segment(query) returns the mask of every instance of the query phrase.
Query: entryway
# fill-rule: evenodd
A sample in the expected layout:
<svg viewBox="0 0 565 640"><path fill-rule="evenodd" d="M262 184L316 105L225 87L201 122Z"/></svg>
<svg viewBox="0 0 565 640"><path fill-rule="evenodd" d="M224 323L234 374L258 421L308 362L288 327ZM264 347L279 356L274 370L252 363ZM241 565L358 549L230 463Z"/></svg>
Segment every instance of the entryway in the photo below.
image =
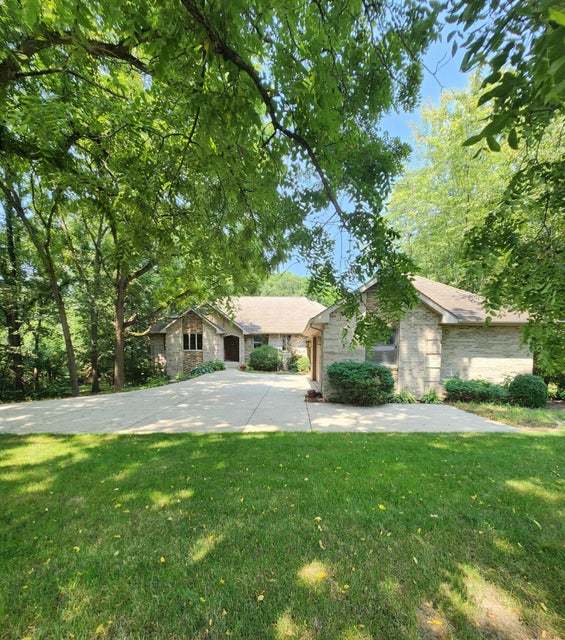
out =
<svg viewBox="0 0 565 640"><path fill-rule="evenodd" d="M228 362L239 362L240 358L240 339L238 336L230 335L224 337L224 360Z"/></svg>

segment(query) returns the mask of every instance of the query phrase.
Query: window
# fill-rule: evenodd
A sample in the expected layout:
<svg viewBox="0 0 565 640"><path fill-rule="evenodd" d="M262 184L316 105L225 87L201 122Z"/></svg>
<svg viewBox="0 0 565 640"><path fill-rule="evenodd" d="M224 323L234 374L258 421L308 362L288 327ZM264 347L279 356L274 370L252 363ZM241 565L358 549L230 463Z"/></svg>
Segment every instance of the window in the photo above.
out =
<svg viewBox="0 0 565 640"><path fill-rule="evenodd" d="M200 332L192 332L183 334L183 350L202 350L203 346L203 334Z"/></svg>
<svg viewBox="0 0 565 640"><path fill-rule="evenodd" d="M375 363L389 365L397 365L398 345L398 330L394 330L387 342L378 343L367 350L367 360Z"/></svg>
<svg viewBox="0 0 565 640"><path fill-rule="evenodd" d="M253 347L256 348L260 347L264 345L268 344L268 336L266 335L254 335L253 338Z"/></svg>
<svg viewBox="0 0 565 640"><path fill-rule="evenodd" d="M282 350L284 351L288 351L290 350L291 342L291 336L289 335L282 335Z"/></svg>

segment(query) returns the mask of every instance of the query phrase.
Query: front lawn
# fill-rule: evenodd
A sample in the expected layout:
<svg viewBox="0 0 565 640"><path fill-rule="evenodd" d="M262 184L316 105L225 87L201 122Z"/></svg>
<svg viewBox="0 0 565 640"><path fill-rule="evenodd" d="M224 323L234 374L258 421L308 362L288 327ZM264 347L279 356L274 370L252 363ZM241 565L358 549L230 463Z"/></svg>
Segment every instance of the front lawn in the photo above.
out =
<svg viewBox="0 0 565 640"><path fill-rule="evenodd" d="M530 428L554 428L565 427L565 410L550 407L537 409L501 404L470 402L458 402L453 405L463 410L475 413L483 417L515 426Z"/></svg>
<svg viewBox="0 0 565 640"><path fill-rule="evenodd" d="M0 638L206 639L401 640L498 638L506 640L556 639L563 634L565 576L562 463L565 458L565 440L560 434L434 435L282 434L237 435L59 436L0 437Z"/></svg>

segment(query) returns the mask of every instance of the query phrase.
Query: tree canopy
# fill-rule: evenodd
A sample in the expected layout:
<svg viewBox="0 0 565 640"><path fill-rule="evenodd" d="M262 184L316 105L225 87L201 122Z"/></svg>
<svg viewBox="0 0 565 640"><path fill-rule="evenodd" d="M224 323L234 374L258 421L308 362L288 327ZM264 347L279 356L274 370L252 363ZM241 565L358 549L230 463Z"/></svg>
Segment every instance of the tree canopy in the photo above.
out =
<svg viewBox="0 0 565 640"><path fill-rule="evenodd" d="M73 3L57 0L40 3L9 0L0 7L0 163L1 199L13 211L38 256L36 272L48 281L63 331L71 387L78 391L71 307L79 300L100 300L102 316L110 309L114 336L114 382L119 389L124 383L127 335L145 316L132 303L140 286L156 311L181 300L196 302L237 293L263 277L293 249L300 249L311 270L315 289L331 288L349 296L349 284L380 272L383 303L374 319L374 328L381 331L412 302L411 262L394 248L395 235L381 217L382 205L409 149L378 129L379 118L391 109L410 109L416 104L421 76L420 56L435 36L437 7L421 2L358 3L278 2L144 2L117 3L106 0ZM332 217L352 235L359 250L356 259L340 274L332 261L332 242L324 227Z"/></svg>

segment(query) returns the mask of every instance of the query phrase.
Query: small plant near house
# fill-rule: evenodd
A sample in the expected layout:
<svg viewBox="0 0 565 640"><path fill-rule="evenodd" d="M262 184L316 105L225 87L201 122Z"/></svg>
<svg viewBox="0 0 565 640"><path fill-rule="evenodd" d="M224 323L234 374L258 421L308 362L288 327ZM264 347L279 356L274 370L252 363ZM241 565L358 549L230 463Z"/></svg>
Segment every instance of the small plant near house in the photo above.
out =
<svg viewBox="0 0 565 640"><path fill-rule="evenodd" d="M239 366L240 371L246 371L248 368L247 364L245 363L241 363Z"/></svg>
<svg viewBox="0 0 565 640"><path fill-rule="evenodd" d="M335 402L358 405L376 405L388 402L394 386L394 381L390 369L382 365L366 362L343 361L334 363L327 368L328 377L332 390L330 399Z"/></svg>
<svg viewBox="0 0 565 640"><path fill-rule="evenodd" d="M310 370L310 362L307 356L300 356L296 354L292 354L288 364L288 370L293 372L306 373Z"/></svg>
<svg viewBox="0 0 565 640"><path fill-rule="evenodd" d="M436 389L432 388L421 396L420 402L424 404L438 404L442 403L442 399L440 398Z"/></svg>
<svg viewBox="0 0 565 640"><path fill-rule="evenodd" d="M459 378L452 378L444 382L444 387L446 391L448 401L479 402L503 402L507 401L509 397L508 390L503 386L491 383L484 380L463 380Z"/></svg>
<svg viewBox="0 0 565 640"><path fill-rule="evenodd" d="M516 376L508 386L508 391L512 402L524 407L537 408L544 407L547 401L548 394L547 390L547 386L544 381L540 376L529 374L522 374Z"/></svg>
<svg viewBox="0 0 565 640"><path fill-rule="evenodd" d="M551 381L548 385L548 392L547 390L549 400L558 401L565 401L565 388L560 388L557 383Z"/></svg>
<svg viewBox="0 0 565 640"><path fill-rule="evenodd" d="M389 402L393 403L402 404L412 404L417 403L417 398L410 392L406 390L402 390L397 393L390 396Z"/></svg>
<svg viewBox="0 0 565 640"><path fill-rule="evenodd" d="M203 363L195 367L186 373L180 373L175 376L175 381L182 381L190 379L206 374L225 369L224 361L216 360L211 360Z"/></svg>
<svg viewBox="0 0 565 640"><path fill-rule="evenodd" d="M277 371L281 365L281 357L280 353L276 348L269 345L263 345L251 351L249 358L249 364L252 369L260 371Z"/></svg>

